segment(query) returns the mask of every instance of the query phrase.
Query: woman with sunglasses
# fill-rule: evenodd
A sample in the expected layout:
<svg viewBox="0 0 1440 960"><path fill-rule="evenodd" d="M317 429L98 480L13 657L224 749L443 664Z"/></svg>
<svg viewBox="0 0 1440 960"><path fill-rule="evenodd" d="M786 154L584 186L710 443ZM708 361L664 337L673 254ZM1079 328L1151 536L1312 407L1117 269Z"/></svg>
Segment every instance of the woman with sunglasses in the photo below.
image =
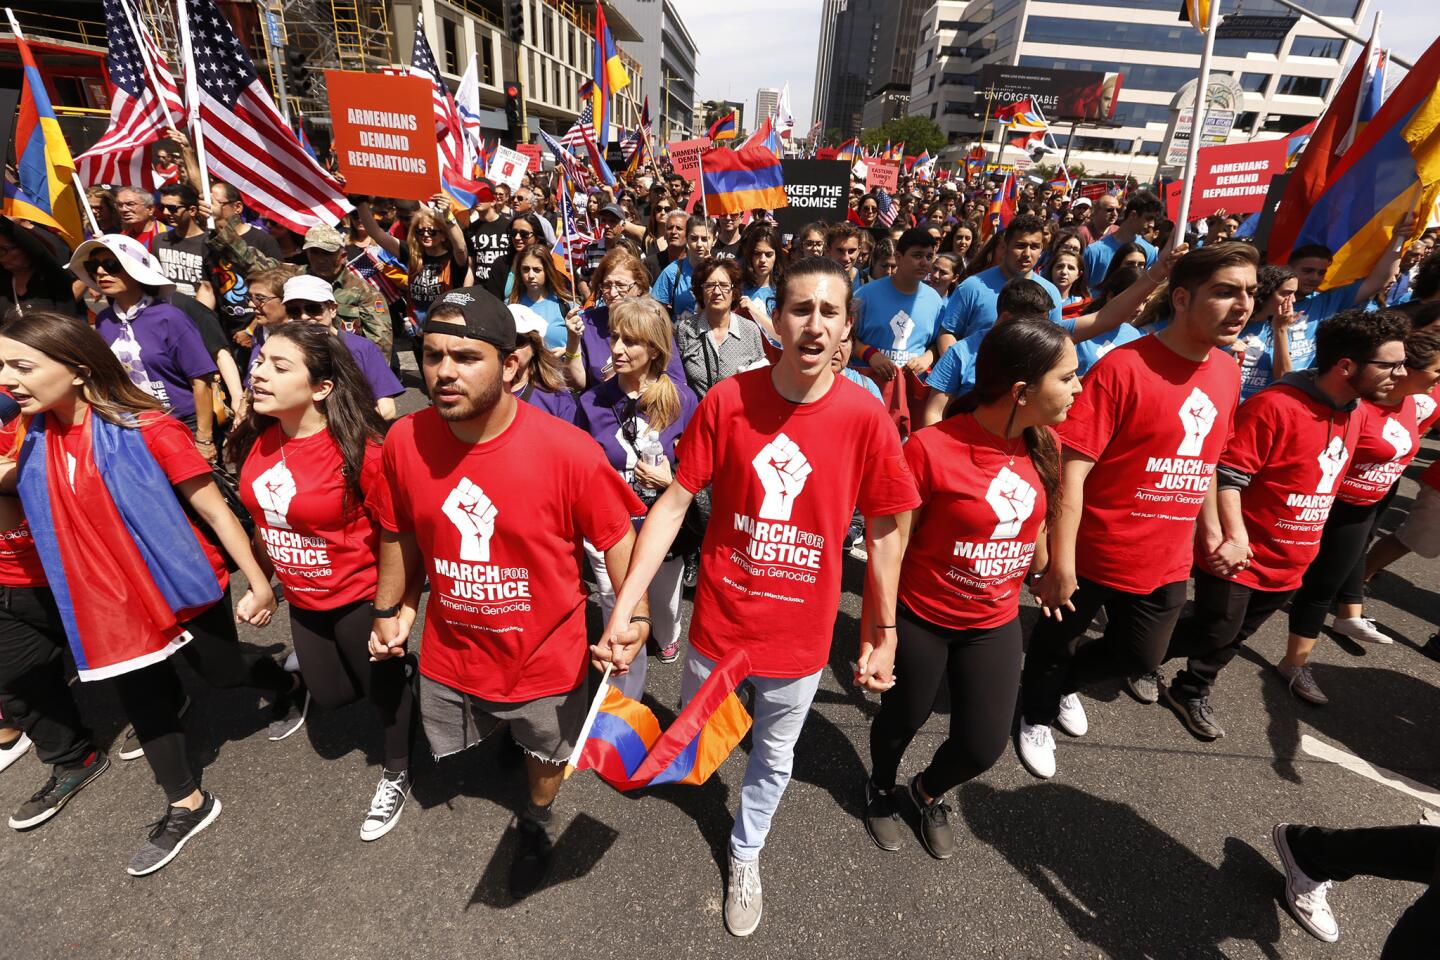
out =
<svg viewBox="0 0 1440 960"><path fill-rule="evenodd" d="M139 242L122 235L108 235L82 243L71 258L70 268L79 279L108 299L109 305L99 313L95 328L121 363L131 383L157 400L162 409L189 428L202 455L213 463L217 457L213 434L212 379L219 371L194 323L179 309L164 300L175 289L154 258Z"/></svg>
<svg viewBox="0 0 1440 960"><path fill-rule="evenodd" d="M332 286L320 278L310 275L298 275L285 280L282 292L283 307L287 321L316 324L328 328L353 357L374 400L374 409L383 420L390 421L397 416L395 398L404 394L404 388L373 341L335 326L338 309ZM252 354L252 370L259 361L261 345L257 343Z"/></svg>
<svg viewBox="0 0 1440 960"><path fill-rule="evenodd" d="M648 507L673 481L676 445L698 403L691 390L668 374L674 340L667 312L658 301L639 296L615 302L609 309L609 343L614 377L594 384L579 396L575 422L602 446L610 462ZM651 630L661 662L670 663L678 657L680 604L685 548L681 547L669 553L649 587ZM607 623L615 602L615 592L605 567L604 554L585 544L597 580L603 616ZM644 692L647 658L637 655L628 673L612 682L627 696L639 700ZM644 517L636 517L637 531Z"/></svg>
<svg viewBox="0 0 1440 960"><path fill-rule="evenodd" d="M287 323L271 329L252 373L250 410L233 433L226 452L239 472L241 496L256 522L256 539L265 546L269 564L289 601L291 637L307 692L320 707L332 709L367 698L375 709L382 729L383 772L361 827L361 840L377 840L397 824L409 785L408 756L415 705L404 659L371 662L368 647L378 569L379 527L372 508L380 475L380 441L384 426L371 407L370 387L344 344L315 323Z"/></svg>
<svg viewBox="0 0 1440 960"><path fill-rule="evenodd" d="M609 306L624 299L647 296L651 286L650 277L640 259L627 248L618 248L608 252L597 266L592 277L596 298L595 305L583 311L577 307L566 317L567 343L561 358L567 380L578 391L613 377L614 371L611 365ZM684 382L685 376L678 351L672 343L669 365L666 372L677 383Z"/></svg>
<svg viewBox="0 0 1440 960"><path fill-rule="evenodd" d="M419 208L410 220L404 242L378 225L368 200L359 200L356 213L369 236L390 255L406 260L408 276L405 298L413 328L419 330L433 300L450 289L470 285L469 253L464 236L451 211L448 195L441 193L431 198L430 205Z"/></svg>
<svg viewBox="0 0 1440 960"><path fill-rule="evenodd" d="M521 255L525 250L538 245L544 249L546 235L540 217L533 213L524 213L515 216L510 222L508 229L509 251L508 259L495 263L485 289L503 301L508 301L514 289L514 271Z"/></svg>
<svg viewBox="0 0 1440 960"><path fill-rule="evenodd" d="M531 245L516 255L509 284L511 291L507 299L509 303L522 305L540 315L547 324L543 340L546 349L559 352L565 347L567 339L566 316L575 306L568 279L558 269L548 249L541 245Z"/></svg>
<svg viewBox="0 0 1440 960"><path fill-rule="evenodd" d="M274 700L277 723L290 720L295 681L272 658L242 655L234 625L239 620L263 627L272 617L276 601L246 537L185 428L162 412L160 402L139 387L101 337L81 321L57 314L37 313L13 321L0 330L0 385L15 399L27 421L18 463L3 462L0 489L18 490L46 576L58 604L81 681L111 679L132 730L120 752L122 760L144 755L167 798L166 810L126 869L137 877L159 870L220 813L220 801L199 787L187 753L181 718L187 702L171 657L178 652L213 687L261 687ZM232 609L227 557L247 579L249 589Z"/></svg>

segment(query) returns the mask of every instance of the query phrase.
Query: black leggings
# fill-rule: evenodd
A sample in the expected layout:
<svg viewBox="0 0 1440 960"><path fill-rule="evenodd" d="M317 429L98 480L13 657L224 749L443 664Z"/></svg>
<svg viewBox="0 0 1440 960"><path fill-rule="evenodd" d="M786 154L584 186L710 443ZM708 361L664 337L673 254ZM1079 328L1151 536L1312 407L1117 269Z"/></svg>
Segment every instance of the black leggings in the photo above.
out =
<svg viewBox="0 0 1440 960"><path fill-rule="evenodd" d="M371 663L368 644L372 623L369 601L360 601L331 610L307 610L291 606L292 639L305 682L317 705L329 710L367 697L377 710L383 729L385 768L393 773L407 770L411 732L416 706L412 685L407 675L407 661L400 658Z"/></svg>
<svg viewBox="0 0 1440 960"><path fill-rule="evenodd" d="M1291 604L1289 627L1291 633L1304 638L1318 638L1333 601L1339 596L1344 602L1357 603L1363 601L1363 578L1368 542L1379 513L1379 504L1353 505L1336 499L1323 530L1318 553L1309 566Z"/></svg>
<svg viewBox="0 0 1440 960"><path fill-rule="evenodd" d="M870 728L870 743L874 785L882 789L893 789L900 760L909 744L931 714L942 682L948 683L951 708L948 738L939 746L928 767L920 775L924 793L934 799L991 768L1005 750L1013 721L1023 653L1022 634L1018 617L999 627L981 630L952 630L929 623L901 605L897 612L898 643L895 668L896 685L883 694L881 708Z"/></svg>
<svg viewBox="0 0 1440 960"><path fill-rule="evenodd" d="M1313 879L1342 881L1361 875L1426 884L1430 887L1400 918L1384 945L1380 960L1417 960L1434 956L1435 944L1440 941L1440 827L1428 825L1399 826L1336 830L1310 826L1300 828L1291 834L1290 841L1298 866Z"/></svg>
<svg viewBox="0 0 1440 960"><path fill-rule="evenodd" d="M49 587L16 587L0 585L0 702L6 723L17 725L33 740L40 761L60 768L80 766L94 749L90 734L82 720L67 681L65 652L67 642L61 617Z"/></svg>
<svg viewBox="0 0 1440 960"><path fill-rule="evenodd" d="M218 688L252 687L270 693L272 698L293 689L293 679L273 658L265 654L244 652L240 646L229 586L221 599L183 624L194 638L179 651L186 661L210 686Z"/></svg>
<svg viewBox="0 0 1440 960"><path fill-rule="evenodd" d="M1187 666L1170 685L1170 690L1181 699L1188 700L1208 696L1220 672L1234 658L1245 641L1277 611L1282 608L1293 591L1260 591L1195 569L1195 602L1192 612L1178 623L1173 633L1166 659L1183 656L1188 658Z"/></svg>
<svg viewBox="0 0 1440 960"><path fill-rule="evenodd" d="M1184 604L1187 580L1166 584L1147 594L1132 594L1081 578L1071 600L1075 612L1065 611L1061 621L1043 618L1033 631L1025 660L1022 684L1022 709L1026 723L1052 726L1058 715L1060 698L1098 680L1142 675L1156 669L1164 659L1171 634ZM1079 646L1096 613L1104 608L1109 620L1102 638Z"/></svg>

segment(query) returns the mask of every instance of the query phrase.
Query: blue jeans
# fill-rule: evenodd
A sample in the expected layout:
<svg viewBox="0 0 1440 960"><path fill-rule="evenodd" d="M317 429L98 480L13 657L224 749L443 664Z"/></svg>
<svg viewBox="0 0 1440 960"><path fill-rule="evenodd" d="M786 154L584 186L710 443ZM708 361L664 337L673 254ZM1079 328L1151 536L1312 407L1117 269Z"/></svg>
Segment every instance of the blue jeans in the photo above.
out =
<svg viewBox="0 0 1440 960"><path fill-rule="evenodd" d="M745 680L755 691L752 734L753 745L742 785L740 802L731 835L730 852L735 859L745 861L758 860L774 815L792 775L794 749L819 684L821 674L817 673L798 679L749 677ZM690 701L716 664L692 648L687 649L682 680L682 706Z"/></svg>

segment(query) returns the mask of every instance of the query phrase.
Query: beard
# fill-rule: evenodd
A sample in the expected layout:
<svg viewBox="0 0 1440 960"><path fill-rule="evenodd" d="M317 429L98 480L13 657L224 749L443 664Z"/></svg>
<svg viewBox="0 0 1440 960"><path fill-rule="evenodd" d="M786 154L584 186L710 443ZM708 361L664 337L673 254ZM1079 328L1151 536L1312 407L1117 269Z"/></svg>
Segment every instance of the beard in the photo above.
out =
<svg viewBox="0 0 1440 960"><path fill-rule="evenodd" d="M1392 378L1379 384L1363 384L1364 372L1362 367L1362 371L1351 376L1347 382L1350 387L1360 398L1374 402L1384 401L1392 394L1397 382Z"/></svg>
<svg viewBox="0 0 1440 960"><path fill-rule="evenodd" d="M498 402L502 393L502 379L497 377L482 387L478 393L465 396L455 403L443 406L439 404L434 405L441 419L454 422L460 422L474 419L490 412ZM431 393L433 397L436 386L431 384Z"/></svg>

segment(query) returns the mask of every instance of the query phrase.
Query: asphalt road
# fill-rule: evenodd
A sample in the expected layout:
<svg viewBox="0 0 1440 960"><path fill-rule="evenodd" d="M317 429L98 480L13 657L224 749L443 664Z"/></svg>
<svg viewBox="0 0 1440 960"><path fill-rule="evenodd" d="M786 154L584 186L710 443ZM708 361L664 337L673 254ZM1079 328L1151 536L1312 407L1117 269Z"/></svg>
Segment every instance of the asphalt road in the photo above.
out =
<svg viewBox="0 0 1440 960"><path fill-rule="evenodd" d="M725 842L744 764L736 755L702 788L667 787L636 796L617 793L587 772L575 776L560 792L557 865L547 887L522 904L509 901L505 883L514 845L511 813L524 798L519 775L498 769L491 744L439 763L417 748L415 792L396 830L375 844L360 843L358 829L379 774L378 729L366 705L313 714L301 734L274 745L253 692L211 690L190 674L192 751L225 809L217 822L159 875L133 880L123 868L163 803L144 762L118 763L54 820L31 833L0 832L0 872L8 898L0 914L0 958L331 958L810 957L908 955L1004 958L1356 958L1377 956L1390 925L1421 888L1371 879L1351 880L1331 894L1343 939L1325 946L1298 929L1276 899L1282 882L1268 834L1277 819L1348 826L1415 823L1431 808L1411 795L1304 751L1302 737L1334 746L1440 793L1440 664L1420 650L1440 619L1435 566L1409 558L1377 580L1368 612L1399 639L1393 646L1360 648L1323 640L1314 672L1333 702L1319 709L1292 699L1269 665L1284 652L1284 618L1273 618L1223 676L1215 702L1230 736L1214 744L1198 743L1163 706L1140 707L1114 685L1084 691L1092 732L1080 741L1060 736L1059 775L1047 783L1029 777L1011 751L990 772L952 796L961 844L952 861L934 862L915 842L889 855L874 848L857 817L874 703L850 686L862 567L850 560L831 664L797 750L795 774L762 859L765 920L748 942L731 939L721 923ZM32 753L0 776L0 811L14 809L46 776ZM85 715L107 742L123 727L113 694L98 683L80 690ZM677 706L679 667L652 663L649 693L663 722ZM912 746L901 775L918 769L942 739L946 717L938 714ZM273 627L243 637L278 654L289 648L284 609ZM1407 479L1397 505L1406 506L1416 487ZM1437 454L1432 443L1409 476Z"/></svg>

